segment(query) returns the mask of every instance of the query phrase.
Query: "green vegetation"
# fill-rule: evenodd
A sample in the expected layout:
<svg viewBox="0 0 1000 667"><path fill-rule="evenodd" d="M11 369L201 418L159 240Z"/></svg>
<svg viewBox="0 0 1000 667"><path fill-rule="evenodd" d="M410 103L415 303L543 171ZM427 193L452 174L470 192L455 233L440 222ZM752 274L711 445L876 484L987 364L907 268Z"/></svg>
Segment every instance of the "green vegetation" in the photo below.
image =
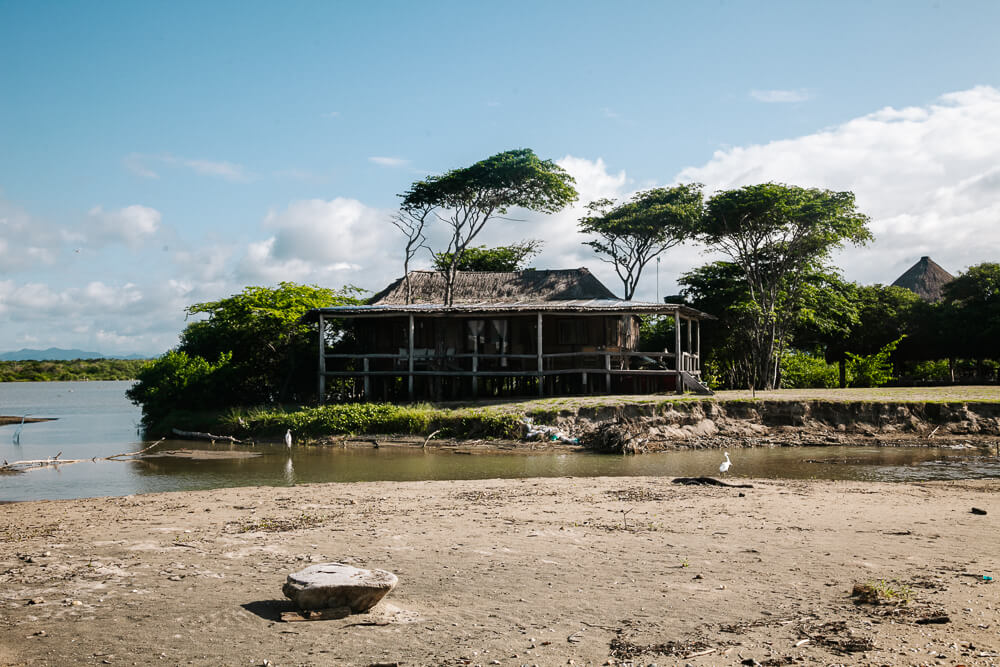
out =
<svg viewBox="0 0 1000 667"><path fill-rule="evenodd" d="M526 261L538 253L543 245L541 240L526 240L511 245L489 248L483 245L466 248L456 268L461 271L477 271L508 272L517 271L523 269ZM434 253L434 268L439 271L446 271L452 261L454 253Z"/></svg>
<svg viewBox="0 0 1000 667"><path fill-rule="evenodd" d="M413 183L408 191L402 195L401 213L396 222L403 220L413 223L410 227L422 231L426 220L438 219L449 228L449 245L441 252L451 260L444 270L446 281L444 303L451 306L453 289L458 268L471 242L490 220L504 216L512 207L546 213L555 213L577 199L573 178L552 160L542 160L529 149L518 149L495 154L468 167L456 169ZM407 244L408 259L413 244Z"/></svg>
<svg viewBox="0 0 1000 667"><path fill-rule="evenodd" d="M485 408L444 409L425 404L399 405L380 403L352 403L299 409L293 412L263 409L233 409L223 417L222 422L227 431L237 434L277 435L287 429L306 437L317 437L333 434L354 434L377 433L421 435L427 436L437 431L441 437L519 438L522 428L518 415Z"/></svg>
<svg viewBox="0 0 1000 667"><path fill-rule="evenodd" d="M41 381L75 381L88 380L92 381L131 380L137 378L142 368L150 362L146 360L95 359L78 360L63 361L59 360L39 361L0 361L0 382Z"/></svg>
<svg viewBox="0 0 1000 667"><path fill-rule="evenodd" d="M836 365L828 363L823 357L800 351L790 351L785 353L781 361L782 373L782 386L788 388L829 388L836 387L838 383L838 371Z"/></svg>
<svg viewBox="0 0 1000 667"><path fill-rule="evenodd" d="M794 329L817 302L813 291L823 283L807 280L811 277L833 273L829 263L831 253L846 243L863 244L872 238L868 226L869 218L856 210L854 193L805 188L775 183L764 183L716 193L705 205L705 213L698 223L694 236L710 248L727 256L742 292L741 299L730 306L738 315L741 338L740 346L731 352L745 386L769 389L781 386L780 360Z"/></svg>
<svg viewBox="0 0 1000 667"><path fill-rule="evenodd" d="M207 319L191 322L182 333L180 346L140 370L137 384L128 391L129 399L143 407L143 424L148 428L160 424L172 411L220 411L237 405L273 405L286 402L298 403L315 398L317 327L299 320L311 308L360 303L359 290L349 287L335 290L284 282L275 288L248 287L241 293L213 302L194 304L188 308L188 315L208 315ZM331 326L328 332L334 338L326 342L332 347L345 343L343 331Z"/></svg>
<svg viewBox="0 0 1000 667"><path fill-rule="evenodd" d="M629 201L621 203L608 199L601 199L588 204L589 215L580 219L579 231L598 237L584 243L595 250L601 260L612 264L623 284L625 300L632 300L643 270L647 263L668 249L684 241L692 235L698 220L703 214L703 198L700 184L689 184L666 188L659 188L637 193Z"/></svg>

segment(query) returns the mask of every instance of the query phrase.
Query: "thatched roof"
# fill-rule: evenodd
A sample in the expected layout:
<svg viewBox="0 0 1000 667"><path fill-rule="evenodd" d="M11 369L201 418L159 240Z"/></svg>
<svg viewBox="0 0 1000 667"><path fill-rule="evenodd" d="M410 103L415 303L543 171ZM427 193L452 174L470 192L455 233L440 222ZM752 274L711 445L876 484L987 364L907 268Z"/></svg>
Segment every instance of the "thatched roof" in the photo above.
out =
<svg viewBox="0 0 1000 667"><path fill-rule="evenodd" d="M459 272L456 277L453 299L453 305L488 303L494 304L533 303L594 299L615 300L615 295L609 290L586 268L564 270L531 270L512 272ZM445 280L442 273L434 271L411 271L410 282L413 297L410 304L444 304ZM403 305L407 304L404 278L399 278L368 301L372 305Z"/></svg>
<svg viewBox="0 0 1000 667"><path fill-rule="evenodd" d="M923 256L920 260L894 281L891 285L905 288L915 293L927 302L937 302L942 299L944 285L954 280L953 276L936 263L928 256Z"/></svg>
<svg viewBox="0 0 1000 667"><path fill-rule="evenodd" d="M302 317L306 321L316 321L320 315L327 317L371 317L409 315L434 316L473 316L487 314L565 313L642 314L671 315L675 313L695 319L716 319L686 305L627 301L619 299L585 268L566 270L529 270L517 272L458 272L453 306L443 305L445 283L441 272L415 271L410 273L413 296L412 303L406 304L405 287L402 277L371 298L368 305L330 307L311 310Z"/></svg>

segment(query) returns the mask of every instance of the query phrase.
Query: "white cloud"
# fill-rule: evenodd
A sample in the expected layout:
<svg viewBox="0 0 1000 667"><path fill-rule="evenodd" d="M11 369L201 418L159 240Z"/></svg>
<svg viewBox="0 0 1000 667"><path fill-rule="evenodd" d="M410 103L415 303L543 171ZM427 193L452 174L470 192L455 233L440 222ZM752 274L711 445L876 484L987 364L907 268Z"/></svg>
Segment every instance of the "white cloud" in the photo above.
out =
<svg viewBox="0 0 1000 667"><path fill-rule="evenodd" d="M381 166L395 168L406 166L410 161L406 159L397 157L386 157L374 156L367 159L373 163Z"/></svg>
<svg viewBox="0 0 1000 667"><path fill-rule="evenodd" d="M156 209L140 205L131 205L115 211L105 211L102 206L96 206L89 211L85 229L90 240L107 243L120 242L134 249L140 247L145 240L153 236L160 227L161 215Z"/></svg>
<svg viewBox="0 0 1000 667"><path fill-rule="evenodd" d="M0 198L0 275L50 265L56 261L59 249L62 244L62 231L34 218L21 208Z"/></svg>
<svg viewBox="0 0 1000 667"><path fill-rule="evenodd" d="M158 179L161 175L153 165L159 165L178 168L185 168L200 174L238 183L251 181L253 178L242 165L228 161L224 161L178 157L170 154L150 155L138 153L131 153L123 158L123 163L127 169L145 178Z"/></svg>
<svg viewBox="0 0 1000 667"><path fill-rule="evenodd" d="M975 263L997 260L1000 237L1000 90L982 86L945 95L930 105L900 109L886 108L804 137L718 151L707 164L682 170L676 180L704 182L710 191L769 181L855 192L860 210L870 215L876 241L866 248L844 250L836 258L850 280L890 283L921 256L928 254L954 274Z"/></svg>
<svg viewBox="0 0 1000 667"><path fill-rule="evenodd" d="M794 103L803 102L808 100L812 97L809 92L803 89L793 90L755 90L750 91L750 96L757 101L767 103Z"/></svg>
<svg viewBox="0 0 1000 667"><path fill-rule="evenodd" d="M269 212L262 225L274 233L271 237L250 244L245 255L239 262L236 274L244 280L274 282L282 280L336 284L360 279L367 285L373 282L373 275L379 276L378 281L385 280L391 274L386 270L396 262L387 261L399 247L393 235L394 229L388 222L388 213L367 206L357 200L339 197L329 201L317 199L292 202L285 210ZM358 275L363 268L365 275Z"/></svg>
<svg viewBox="0 0 1000 667"><path fill-rule="evenodd" d="M142 177L152 179L159 179L159 174L147 165L148 157L136 153L132 153L123 158L123 163L128 170Z"/></svg>
<svg viewBox="0 0 1000 667"><path fill-rule="evenodd" d="M55 290L45 283L32 283L16 284L12 281L0 282L0 312L12 313L12 319L28 320L45 318L55 315L70 319L84 315L102 317L131 310L143 297L141 290L136 285L129 283L119 286L108 285L99 281L92 281L84 286Z"/></svg>

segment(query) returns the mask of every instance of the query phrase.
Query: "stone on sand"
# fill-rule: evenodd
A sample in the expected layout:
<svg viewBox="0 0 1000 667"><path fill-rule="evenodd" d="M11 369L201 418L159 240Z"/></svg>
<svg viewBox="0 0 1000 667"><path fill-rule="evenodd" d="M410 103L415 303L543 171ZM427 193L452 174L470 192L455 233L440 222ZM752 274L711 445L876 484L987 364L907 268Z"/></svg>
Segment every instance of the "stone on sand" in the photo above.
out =
<svg viewBox="0 0 1000 667"><path fill-rule="evenodd" d="M283 593L293 601L300 610L313 610L342 607L349 607L352 613L364 613L373 607L396 586L398 579L395 574L384 570L366 570L339 563L325 563L308 567L298 572L288 575L287 580L282 589Z"/></svg>

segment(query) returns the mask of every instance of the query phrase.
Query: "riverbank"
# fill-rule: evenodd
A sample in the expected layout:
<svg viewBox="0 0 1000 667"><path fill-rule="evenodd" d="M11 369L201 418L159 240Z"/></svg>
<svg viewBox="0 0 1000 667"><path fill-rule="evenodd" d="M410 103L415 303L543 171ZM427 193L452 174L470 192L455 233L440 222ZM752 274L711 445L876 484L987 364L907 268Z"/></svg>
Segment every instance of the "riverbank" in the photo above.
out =
<svg viewBox="0 0 1000 667"><path fill-rule="evenodd" d="M992 577L1000 570L996 538L1000 481L896 484L740 480L755 488L680 487L663 478L534 479L404 483L321 484L286 488L250 488L4 505L0 548L0 664L197 664L480 665L649 664L736 665L749 658L765 664L1000 664L1000 607ZM401 581L379 613L330 621L283 623L281 586L287 574L322 560L393 570ZM860 604L850 594L855 584L876 586L887 605Z"/></svg>
<svg viewBox="0 0 1000 667"><path fill-rule="evenodd" d="M968 437L978 441L1000 438L1000 386L960 387L795 390L764 392L722 392L709 398L693 395L572 396L527 400L415 405L361 404L334 405L290 411L252 410L229 412L213 431L251 440L278 441L289 428L302 440L327 444L342 444L359 435L368 442L395 440L402 435L425 441L432 434L439 439L476 440L485 442L561 440L591 449L615 451L650 451L695 447L733 448L760 446L818 444L857 445L920 445Z"/></svg>

